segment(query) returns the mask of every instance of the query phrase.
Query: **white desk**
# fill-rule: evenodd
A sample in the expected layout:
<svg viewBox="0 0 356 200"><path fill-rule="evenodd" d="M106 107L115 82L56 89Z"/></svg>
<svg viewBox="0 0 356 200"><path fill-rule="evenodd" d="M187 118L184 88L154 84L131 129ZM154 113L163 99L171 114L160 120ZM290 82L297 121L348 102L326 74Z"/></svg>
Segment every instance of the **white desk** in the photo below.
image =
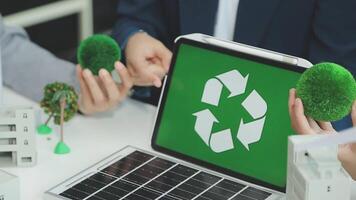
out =
<svg viewBox="0 0 356 200"><path fill-rule="evenodd" d="M4 167L5 170L20 177L21 187L21 200L38 200L42 199L43 193L52 187L104 158L123 147L129 144L144 149L150 150L150 136L153 126L156 108L152 106L131 100L128 100L112 113L98 117L92 117L78 116L65 125L65 139L67 143L71 148L72 152L67 155L55 155L53 151L59 137L58 134L54 134L49 137L43 136L37 136L38 156L38 165L32 168L26 168ZM32 105L38 108L36 104L5 88L4 93L4 103L10 105ZM354 194L352 199L356 199L356 183L353 187Z"/></svg>
<svg viewBox="0 0 356 200"><path fill-rule="evenodd" d="M58 128L54 129L56 133L48 137L37 135L38 162L35 167L29 168L3 167L3 169L20 177L21 189L21 200L38 200L42 199L43 193L52 187L115 152L128 144L145 149L150 149L150 136L154 120L156 107L130 100L126 100L116 111L105 116L95 117L76 116L72 121L65 125L65 141L71 148L72 152L67 155L57 155L53 153L54 148L59 139ZM4 93L4 102L8 105L32 105L38 108L36 104L5 88Z"/></svg>

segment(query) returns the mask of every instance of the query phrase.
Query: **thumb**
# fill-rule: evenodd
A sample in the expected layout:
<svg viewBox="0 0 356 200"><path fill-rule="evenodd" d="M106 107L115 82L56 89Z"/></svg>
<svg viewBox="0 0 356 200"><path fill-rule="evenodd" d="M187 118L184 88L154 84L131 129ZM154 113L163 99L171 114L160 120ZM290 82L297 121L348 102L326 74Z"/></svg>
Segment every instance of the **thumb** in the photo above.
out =
<svg viewBox="0 0 356 200"><path fill-rule="evenodd" d="M354 101L352 108L351 115L353 126L356 126L356 101Z"/></svg>
<svg viewBox="0 0 356 200"><path fill-rule="evenodd" d="M303 135L304 134L316 134L316 132L311 128L307 118L304 114L304 109L303 104L300 98L296 98L295 101L295 103L292 108L292 113L291 117L292 125L293 129L298 133Z"/></svg>
<svg viewBox="0 0 356 200"><path fill-rule="evenodd" d="M152 82L154 86L158 88L161 87L162 83L161 79L163 79L165 75L165 72L160 65L152 64L150 64L147 68L148 71L151 77Z"/></svg>

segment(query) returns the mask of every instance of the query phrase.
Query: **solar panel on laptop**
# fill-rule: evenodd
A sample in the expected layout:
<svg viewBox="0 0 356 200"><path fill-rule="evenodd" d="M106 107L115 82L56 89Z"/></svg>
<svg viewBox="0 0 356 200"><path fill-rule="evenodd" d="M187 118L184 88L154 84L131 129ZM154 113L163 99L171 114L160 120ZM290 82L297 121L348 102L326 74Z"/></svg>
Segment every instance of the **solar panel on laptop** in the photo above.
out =
<svg viewBox="0 0 356 200"><path fill-rule="evenodd" d="M190 199L203 200L225 200L229 199L236 200L263 200L268 198L271 194L267 192L254 188L195 169L155 156L139 151L134 152L111 164L100 171L90 176L61 193L58 195L74 200L116 200L120 199L131 200L150 200L154 199L167 200L186 200Z"/></svg>

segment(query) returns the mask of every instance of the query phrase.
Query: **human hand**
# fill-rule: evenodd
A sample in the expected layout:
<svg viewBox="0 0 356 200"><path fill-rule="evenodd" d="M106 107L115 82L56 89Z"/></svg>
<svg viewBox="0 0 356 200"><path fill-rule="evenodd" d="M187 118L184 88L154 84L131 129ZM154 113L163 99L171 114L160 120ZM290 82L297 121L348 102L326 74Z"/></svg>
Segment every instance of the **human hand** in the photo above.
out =
<svg viewBox="0 0 356 200"><path fill-rule="evenodd" d="M301 99L296 97L296 91L293 87L289 92L289 100L288 104L289 108L289 112L291 121L292 128L299 134L303 135L314 134L320 134L331 133L336 132L332 126L330 122L315 121L315 120L311 118L304 115L304 109L303 104Z"/></svg>
<svg viewBox="0 0 356 200"><path fill-rule="evenodd" d="M340 145L339 150L338 157L340 161L341 161L344 168L356 182L356 143L351 143L353 144ZM356 127L356 101L353 103L351 115L353 126Z"/></svg>
<svg viewBox="0 0 356 200"><path fill-rule="evenodd" d="M104 69L100 69L98 78L92 74L90 70L86 69L82 69L78 64L77 68L77 77L79 81L81 90L78 103L80 111L84 114L88 115L109 110L113 108L121 102L127 95L132 86L132 81L129 75L127 70L121 62L115 62L115 68L121 79L121 82L118 86L112 78L110 73Z"/></svg>
<svg viewBox="0 0 356 200"><path fill-rule="evenodd" d="M332 133L336 133L330 122L318 122L304 115L304 110L302 102L300 98L296 98L296 90L291 88L289 95L289 110L292 126L293 129L299 134L305 135L308 134L319 134ZM353 144L339 145L338 157L344 168L350 175L356 181L356 143L351 143ZM353 105L351 114L353 126L356 127L356 100Z"/></svg>
<svg viewBox="0 0 356 200"><path fill-rule="evenodd" d="M161 42L154 38L143 32L139 32L130 37L128 41L127 45L125 49L126 62L129 73L133 80L134 85L143 86L149 86L153 85L156 87L161 87L162 83L161 81L169 70L172 54Z"/></svg>

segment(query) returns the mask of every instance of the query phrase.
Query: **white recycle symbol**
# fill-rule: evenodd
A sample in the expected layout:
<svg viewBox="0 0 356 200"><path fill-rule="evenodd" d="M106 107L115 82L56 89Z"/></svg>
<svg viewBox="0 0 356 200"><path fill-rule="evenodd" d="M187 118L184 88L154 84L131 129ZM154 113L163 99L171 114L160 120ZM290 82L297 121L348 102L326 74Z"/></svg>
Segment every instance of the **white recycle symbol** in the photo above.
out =
<svg viewBox="0 0 356 200"><path fill-rule="evenodd" d="M267 105L265 101L256 90L253 90L242 103L242 105L252 117L255 120L247 123L241 118L239 129L236 137L244 146L248 151L250 144L257 142L261 139L263 129L265 120L265 115L267 111ZM215 153L220 153L234 148L233 139L230 128L213 133L212 132L213 124L219 122L208 108L192 114L196 117L195 130L207 146L208 145ZM219 106L220 96L224 85L230 92L229 98L245 93L245 90L249 75L244 77L236 70L231 70L208 80L205 84L204 90L201 101L214 106Z"/></svg>

